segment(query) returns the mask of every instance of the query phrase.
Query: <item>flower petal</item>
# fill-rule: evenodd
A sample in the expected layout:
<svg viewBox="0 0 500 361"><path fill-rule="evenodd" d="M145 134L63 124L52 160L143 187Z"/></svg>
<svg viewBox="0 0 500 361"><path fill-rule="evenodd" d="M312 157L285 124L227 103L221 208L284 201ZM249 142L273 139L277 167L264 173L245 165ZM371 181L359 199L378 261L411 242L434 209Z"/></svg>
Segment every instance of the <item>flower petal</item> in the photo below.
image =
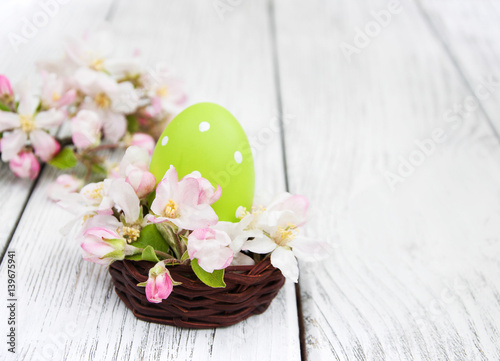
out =
<svg viewBox="0 0 500 361"><path fill-rule="evenodd" d="M116 205L122 209L125 215L125 219L127 223L134 223L138 220L140 212L140 201L131 185L127 183L121 179L117 179L112 181L111 186L109 190L109 195Z"/></svg>
<svg viewBox="0 0 500 361"><path fill-rule="evenodd" d="M307 238L303 237L297 237L288 244L292 249L294 254L298 259L306 261L314 262L318 262L323 260L330 256L332 252L333 248L328 243Z"/></svg>
<svg viewBox="0 0 500 361"><path fill-rule="evenodd" d="M50 135L44 131L39 129L36 129L30 133L30 139L34 148L36 155L40 157L44 161L48 161L60 150L60 146L58 142Z"/></svg>
<svg viewBox="0 0 500 361"><path fill-rule="evenodd" d="M35 112L41 100L32 92L31 88L31 84L27 83L21 84L19 104L17 110L20 115L32 116Z"/></svg>
<svg viewBox="0 0 500 361"><path fill-rule="evenodd" d="M296 283L298 282L298 278L299 272L297 261L291 250L283 247L277 247L271 255L271 262L273 266L279 269L286 278Z"/></svg>
<svg viewBox="0 0 500 361"><path fill-rule="evenodd" d="M124 115L115 113L110 111L105 111L107 112L102 112L103 120L103 131L106 139L114 143L118 142L122 138L126 131L127 123L126 119Z"/></svg>
<svg viewBox="0 0 500 361"><path fill-rule="evenodd" d="M0 149L2 153L2 161L8 161L20 152L27 140L26 134L21 129L17 129L12 132L8 134L4 135L4 136L0 141Z"/></svg>
<svg viewBox="0 0 500 361"><path fill-rule="evenodd" d="M4 111L0 110L0 132L11 129L16 128L20 126L20 122L19 115L15 113L9 112Z"/></svg>
<svg viewBox="0 0 500 361"><path fill-rule="evenodd" d="M263 235L263 236L255 238L252 240L247 241L243 246L242 249L244 250L248 250L255 253L261 254L265 254L270 252L276 249L277 246L275 242L267 236Z"/></svg>
<svg viewBox="0 0 500 361"><path fill-rule="evenodd" d="M62 111L52 108L52 109L38 113L35 118L35 123L38 128L42 128L44 129L61 125L65 119L65 115Z"/></svg>

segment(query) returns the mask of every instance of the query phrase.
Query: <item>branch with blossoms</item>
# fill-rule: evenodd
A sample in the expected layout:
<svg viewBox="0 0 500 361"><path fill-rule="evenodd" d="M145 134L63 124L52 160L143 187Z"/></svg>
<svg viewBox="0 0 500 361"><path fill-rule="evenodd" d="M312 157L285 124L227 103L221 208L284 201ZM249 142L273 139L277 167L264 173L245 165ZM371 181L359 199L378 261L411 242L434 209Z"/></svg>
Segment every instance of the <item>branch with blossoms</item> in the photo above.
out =
<svg viewBox="0 0 500 361"><path fill-rule="evenodd" d="M60 169L69 170L80 164L86 169L83 184L96 177L103 178L111 173L115 165L108 163L101 152L106 149L125 148L131 145L143 147L151 153L161 132L185 101L186 97L180 81L164 68L149 70L135 56L128 59L113 59L108 52L112 47L104 33L77 39L70 39L64 44L65 54L62 59L39 64L41 86L37 87L24 83L14 89L6 75L0 75L0 143L1 161L7 162L15 175L22 178L36 178L40 170L40 161ZM59 139L56 132L65 123L69 123L70 135Z"/></svg>
<svg viewBox="0 0 500 361"><path fill-rule="evenodd" d="M169 296L177 282L169 273L169 266L189 263L200 280L211 287L225 287L224 270L231 265L252 265L268 256L273 266L280 269L284 276L294 282L298 281L299 271L296 258L316 261L328 255L329 247L326 243L304 237L302 229L307 220L308 200L302 196L283 193L266 205L256 205L250 211L240 207L236 212L239 222L221 222L211 205L220 198L223 191L219 186L213 187L210 182L195 171L179 179L176 169L172 165L157 185L155 177L148 170L150 157L147 151L132 145L126 151L116 173L100 182L87 184L81 190L68 179L52 186L50 194L60 205L77 215L68 228L78 223L81 227L77 237L80 243L85 260L104 265L123 260L144 261L154 262L147 281L138 285L146 287L145 293L149 302L160 303Z"/></svg>

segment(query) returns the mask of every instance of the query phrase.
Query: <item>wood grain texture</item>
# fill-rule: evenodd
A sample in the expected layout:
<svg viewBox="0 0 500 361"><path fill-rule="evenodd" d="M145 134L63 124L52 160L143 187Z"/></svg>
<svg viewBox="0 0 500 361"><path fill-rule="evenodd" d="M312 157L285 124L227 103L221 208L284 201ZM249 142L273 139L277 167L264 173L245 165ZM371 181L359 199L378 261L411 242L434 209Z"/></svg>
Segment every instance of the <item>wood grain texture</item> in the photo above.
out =
<svg viewBox="0 0 500 361"><path fill-rule="evenodd" d="M295 291L292 284L285 285L266 313L253 317L233 327L214 330L186 330L138 321L116 296L106 268L82 261L78 244L73 240L74 234L63 238L56 230L72 217L50 202L45 195L45 188L55 177L55 172L50 170L43 173L28 203L9 249L16 249L19 269L18 280L20 295L19 351L16 360L223 360L300 359ZM258 189L274 193L285 188L279 130L275 128L276 96L271 51L269 21L266 2L262 1L242 4L221 21L209 2L120 1L112 20L112 26L117 32L117 54L129 54L136 43L154 71L158 65L171 64L186 81L190 102L211 101L224 105L240 120L254 146ZM0 270L3 285L6 271L4 263Z"/></svg>
<svg viewBox="0 0 500 361"><path fill-rule="evenodd" d="M0 47L2 51L0 57L0 73L8 76L14 86L21 81L36 78L35 61L54 58L61 54L61 41L65 36L81 34L86 28L96 26L104 20L111 5L112 0L98 1L90 1L74 0L70 3L58 6L55 0L48 11L53 15L47 15L47 25L35 28L32 38L23 37L23 29L26 23L23 19L32 22L35 15L41 12L48 14L40 5L42 1L25 1L21 2L9 1L3 2L0 6ZM13 175L9 168L8 164L0 163L0 198L2 202L0 209L0 219L2 219L2 225L0 229L0 255L4 252L34 185L33 181L19 179ZM52 3L48 1L42 3Z"/></svg>
<svg viewBox="0 0 500 361"><path fill-rule="evenodd" d="M500 46L497 35L500 31L500 3L493 1L470 2L466 1L436 1L418 0L417 4L429 25L440 40L464 78L465 83L472 95L481 84L490 83L498 85L500 81ZM496 91L480 99L485 112L489 120L496 129L497 133L500 128L500 92L496 86Z"/></svg>
<svg viewBox="0 0 500 361"><path fill-rule="evenodd" d="M295 114L296 120L285 125L288 174L291 191L308 195L315 214L307 235L330 241L334 247L334 254L322 264L302 264L300 281L305 325L307 356L310 360L497 360L500 356L499 330L500 320L498 271L500 202L500 149L483 113L474 110L462 121L447 116L450 109L463 103L470 91L414 2L402 1L402 12L392 15L391 22L354 53L350 63L341 50L342 42L353 45L357 27L364 29L374 18L373 12L388 9L386 1L312 1L308 2L276 0L275 8L279 65L284 113ZM397 173L404 158L419 164L392 190L385 177L387 171ZM423 143L439 128L447 137L426 156L415 155L419 147L415 142ZM468 27L465 18L460 26Z"/></svg>

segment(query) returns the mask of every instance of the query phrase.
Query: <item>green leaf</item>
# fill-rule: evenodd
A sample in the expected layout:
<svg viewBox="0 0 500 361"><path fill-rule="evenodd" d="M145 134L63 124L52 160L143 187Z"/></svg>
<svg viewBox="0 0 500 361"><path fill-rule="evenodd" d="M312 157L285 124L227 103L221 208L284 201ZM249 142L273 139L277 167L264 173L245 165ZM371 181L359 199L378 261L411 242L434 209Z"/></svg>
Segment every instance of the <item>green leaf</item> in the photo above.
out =
<svg viewBox="0 0 500 361"><path fill-rule="evenodd" d="M182 255L180 248L179 250L179 246L177 243L176 236L172 228L168 223L169 222L161 222L163 223L159 223L155 224L156 228L166 242L171 248L174 253L175 253L175 257L179 259Z"/></svg>
<svg viewBox="0 0 500 361"><path fill-rule="evenodd" d="M141 282L143 283L138 283L137 286L140 287L146 287L147 283L148 282Z"/></svg>
<svg viewBox="0 0 500 361"><path fill-rule="evenodd" d="M169 247L167 243L158 230L154 224L151 224L144 227L141 231L139 238L135 242L131 243L132 246L145 249L148 246L152 246L153 249L166 253L169 251Z"/></svg>
<svg viewBox="0 0 500 361"><path fill-rule="evenodd" d="M185 251L180 260L182 262L190 258L189 257L188 251Z"/></svg>
<svg viewBox="0 0 500 361"><path fill-rule="evenodd" d="M116 259L122 259L123 257L123 251L121 250L115 250L106 254L101 258L103 259L107 258Z"/></svg>
<svg viewBox="0 0 500 361"><path fill-rule="evenodd" d="M152 246L148 246L143 250L142 254L142 258L141 259L146 261L155 262L155 263L159 262L159 260L155 253L155 252Z"/></svg>
<svg viewBox="0 0 500 361"><path fill-rule="evenodd" d="M199 279L205 284L213 288L225 288L226 286L224 279L224 270L216 270L215 269L213 273L209 273L199 266L197 259L193 259L191 262L192 269Z"/></svg>
<svg viewBox="0 0 500 361"><path fill-rule="evenodd" d="M103 165L99 164L92 164L91 166L91 170L92 172L104 175L107 175L107 170Z"/></svg>
<svg viewBox="0 0 500 361"><path fill-rule="evenodd" d="M74 167L77 163L77 159L72 149L68 147L66 147L61 150L53 159L48 162L51 165L59 169L66 169Z"/></svg>
<svg viewBox="0 0 500 361"><path fill-rule="evenodd" d="M0 102L0 110L10 112L10 109L4 104Z"/></svg>
<svg viewBox="0 0 500 361"><path fill-rule="evenodd" d="M136 133L139 127L138 119L136 115L131 114L126 116L127 122L127 131L130 133Z"/></svg>

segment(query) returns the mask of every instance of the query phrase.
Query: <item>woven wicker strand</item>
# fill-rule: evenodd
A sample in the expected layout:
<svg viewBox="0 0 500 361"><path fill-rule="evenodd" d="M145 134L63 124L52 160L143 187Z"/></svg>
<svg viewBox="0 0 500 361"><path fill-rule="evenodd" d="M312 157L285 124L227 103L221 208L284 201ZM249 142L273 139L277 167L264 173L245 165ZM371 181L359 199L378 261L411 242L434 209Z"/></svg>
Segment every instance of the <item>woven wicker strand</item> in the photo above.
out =
<svg viewBox="0 0 500 361"><path fill-rule="evenodd" d="M273 267L268 258L252 266L231 266L226 268L224 280L226 284L226 288L212 288L202 283L195 275L190 266L184 265L168 266L171 275L174 280L183 284L174 287L171 295L160 303L151 303L147 301L144 288L136 285L147 280L149 270L155 263L143 261L117 261L111 264L109 271L112 277L116 292L121 299L137 318L146 321L163 324L173 325L185 328L209 328L230 326L256 314L260 314L264 312L285 282L285 278L279 270Z"/></svg>

